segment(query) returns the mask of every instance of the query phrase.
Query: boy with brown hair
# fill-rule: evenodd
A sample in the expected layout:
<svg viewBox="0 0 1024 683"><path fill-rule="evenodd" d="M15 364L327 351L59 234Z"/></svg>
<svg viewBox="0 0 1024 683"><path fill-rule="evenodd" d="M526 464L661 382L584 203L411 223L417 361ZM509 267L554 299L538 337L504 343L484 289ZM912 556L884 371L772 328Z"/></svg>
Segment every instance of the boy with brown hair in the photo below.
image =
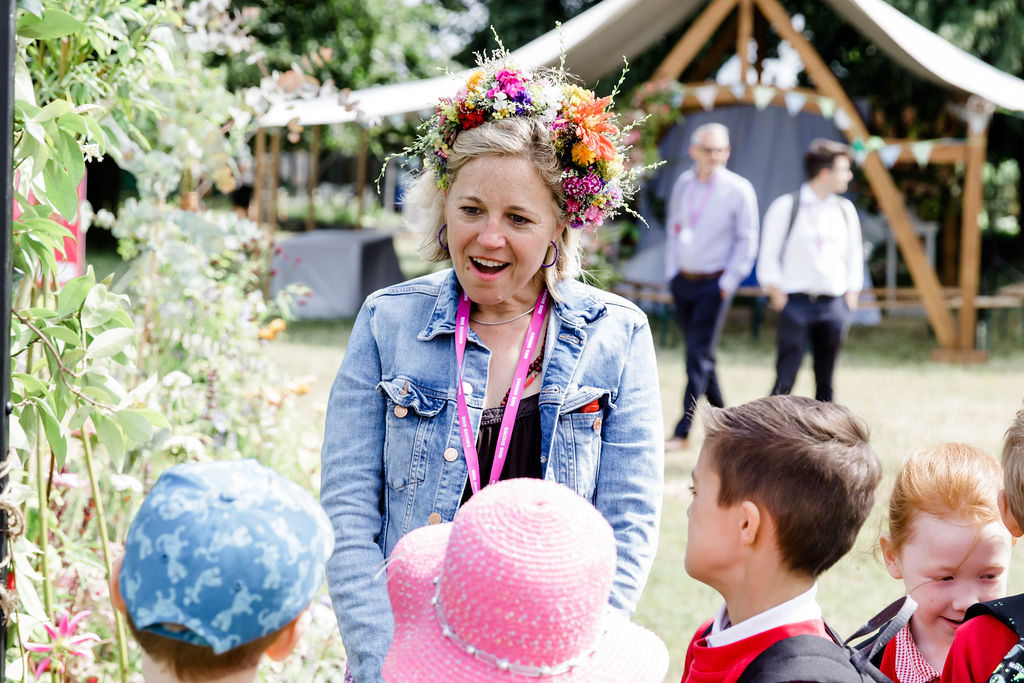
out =
<svg viewBox="0 0 1024 683"><path fill-rule="evenodd" d="M1024 629L1024 593L978 604L968 609L963 622L957 629L945 662L940 683L982 682L992 680L1017 680L1024 669L1024 635L1017 629ZM1024 534L1024 409L1018 411L1005 435L1002 453L1003 489L997 498L1003 523L1014 538L1014 542Z"/></svg>
<svg viewBox="0 0 1024 683"><path fill-rule="evenodd" d="M781 394L723 410L702 406L706 437L694 470L685 561L687 574L717 590L725 600L716 617L699 627L688 648L682 679L684 683L731 683L738 680L750 663L775 643L792 636L809 635L830 639L816 599L816 578L849 550L872 507L881 472L880 462L868 443L868 425L843 406Z"/></svg>
<svg viewBox="0 0 1024 683"><path fill-rule="evenodd" d="M306 610L322 583L325 564L333 548L333 533L325 513L310 493L252 460L181 464L165 470L143 502L126 536L124 557L115 566L110 587L112 604L127 615L129 627L142 650L142 673L147 683L248 683L255 680L263 654L277 661L285 659L298 643L306 627Z"/></svg>

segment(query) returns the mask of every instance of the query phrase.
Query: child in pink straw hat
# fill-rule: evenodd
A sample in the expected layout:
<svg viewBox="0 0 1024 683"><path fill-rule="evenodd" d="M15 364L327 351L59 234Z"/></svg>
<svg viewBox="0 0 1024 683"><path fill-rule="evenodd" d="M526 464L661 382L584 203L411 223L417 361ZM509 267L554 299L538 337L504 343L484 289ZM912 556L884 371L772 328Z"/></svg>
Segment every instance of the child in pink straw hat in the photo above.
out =
<svg viewBox="0 0 1024 683"><path fill-rule="evenodd" d="M383 678L390 683L521 681L544 680L631 683L661 683L668 668L668 654L664 643L655 635L607 607L616 565L616 545L611 527L594 507L561 484L535 479L511 479L484 488L460 509L453 523L422 527L401 538L389 562L387 587L395 617L395 635L383 665Z"/></svg>

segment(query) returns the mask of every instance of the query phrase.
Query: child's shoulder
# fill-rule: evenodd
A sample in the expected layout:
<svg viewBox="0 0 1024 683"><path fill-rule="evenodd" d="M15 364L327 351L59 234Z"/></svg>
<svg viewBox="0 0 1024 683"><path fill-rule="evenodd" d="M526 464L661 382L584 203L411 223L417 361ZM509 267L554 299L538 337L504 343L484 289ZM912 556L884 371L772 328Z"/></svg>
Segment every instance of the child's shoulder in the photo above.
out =
<svg viewBox="0 0 1024 683"><path fill-rule="evenodd" d="M1024 594L972 606L968 613L969 618L958 628L947 657L941 679L942 683L963 683L988 681L995 669L1020 638L1015 630L1005 623L997 612L1002 609L1004 615L1015 609L1017 614L1024 617Z"/></svg>

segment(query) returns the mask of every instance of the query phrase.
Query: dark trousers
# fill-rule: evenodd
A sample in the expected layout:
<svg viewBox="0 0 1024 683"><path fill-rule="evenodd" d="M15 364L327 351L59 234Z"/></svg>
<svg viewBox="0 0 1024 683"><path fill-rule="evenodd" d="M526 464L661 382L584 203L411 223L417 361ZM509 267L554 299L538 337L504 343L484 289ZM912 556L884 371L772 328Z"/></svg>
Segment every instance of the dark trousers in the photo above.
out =
<svg viewBox="0 0 1024 683"><path fill-rule="evenodd" d="M705 396L712 406L723 408L724 404L715 369L715 349L729 305L729 300L723 299L719 290L717 278L698 281L688 280L677 274L669 283L675 305L676 317L685 337L687 382L683 399L683 413L674 430L675 436L687 438L692 425L694 408L700 397Z"/></svg>
<svg viewBox="0 0 1024 683"><path fill-rule="evenodd" d="M804 294L791 294L778 320L777 342L776 379L771 394L790 394L809 341L811 347L816 387L816 399L822 401L833 401L833 376L838 355L848 329L850 314L843 297L810 297Z"/></svg>

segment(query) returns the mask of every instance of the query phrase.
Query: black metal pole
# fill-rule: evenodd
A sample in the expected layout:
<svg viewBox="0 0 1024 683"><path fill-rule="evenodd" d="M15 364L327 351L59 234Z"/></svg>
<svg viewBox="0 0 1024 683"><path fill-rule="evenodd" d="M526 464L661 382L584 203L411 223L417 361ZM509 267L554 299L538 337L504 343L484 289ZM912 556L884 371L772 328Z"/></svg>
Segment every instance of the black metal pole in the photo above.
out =
<svg viewBox="0 0 1024 683"><path fill-rule="evenodd" d="M0 224L2 231L0 238L0 267L4 268L0 282L0 321L0 345L1 353L0 404L3 408L3 416L0 420L0 470L4 469L8 459L9 433L9 418L12 410L10 400L10 369L9 356L12 265L11 245L13 194L12 161L15 40L15 0L7 0L0 22L0 70L7 85L0 89L0 114L6 134L0 147ZM8 550L7 515L0 510L0 567L5 566ZM0 615L0 668L0 681L6 680L5 668L7 640L7 629L1 625L9 615ZM9 476L5 475L0 479L0 492L6 491ZM6 585L7 577L5 572L0 578Z"/></svg>

